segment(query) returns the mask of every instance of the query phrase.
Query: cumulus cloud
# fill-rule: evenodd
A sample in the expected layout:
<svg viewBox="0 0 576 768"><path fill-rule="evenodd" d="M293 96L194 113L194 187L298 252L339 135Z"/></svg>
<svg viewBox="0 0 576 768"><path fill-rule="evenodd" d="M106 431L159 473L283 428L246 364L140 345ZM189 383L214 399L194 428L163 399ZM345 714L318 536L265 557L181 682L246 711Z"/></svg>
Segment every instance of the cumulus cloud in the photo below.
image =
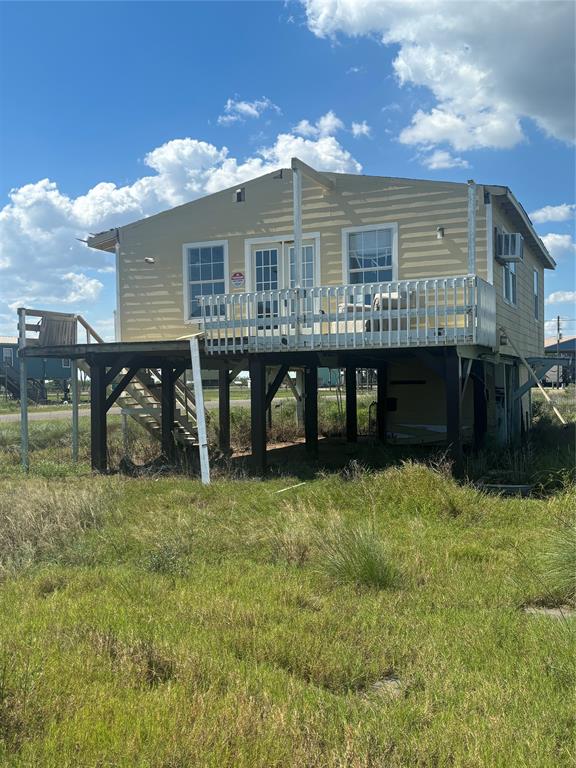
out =
<svg viewBox="0 0 576 768"><path fill-rule="evenodd" d="M399 136L401 142L426 147L448 142L457 152L487 147L511 148L523 139L522 120L529 117L546 134L566 142L574 142L574 121L574 3L561 0L517 0L455 3L451 0L410 0L400 3L390 0L302 0L306 10L309 29L319 37L333 37L340 33L351 36L377 36L383 44L399 47L392 66L400 85L427 87L436 102L430 109L419 109Z"/></svg>
<svg viewBox="0 0 576 768"><path fill-rule="evenodd" d="M460 157L454 156L447 151L438 149L422 156L421 161L426 167L432 170L438 170L458 167L465 168L469 167L469 163Z"/></svg>
<svg viewBox="0 0 576 768"><path fill-rule="evenodd" d="M344 129L344 124L341 119L337 117L333 111L329 111L318 119L314 124L306 119L300 121L294 128L294 132L305 137L321 137L332 136Z"/></svg>
<svg viewBox="0 0 576 768"><path fill-rule="evenodd" d="M576 244L570 234L548 233L550 234L543 235L541 238L549 252L556 261L566 256L573 255L576 251Z"/></svg>
<svg viewBox="0 0 576 768"><path fill-rule="evenodd" d="M371 135L371 128L365 120L361 122L352 122L351 129L352 134L356 138L364 136L367 137Z"/></svg>
<svg viewBox="0 0 576 768"><path fill-rule="evenodd" d="M0 314L9 314L7 308L38 305L42 308L73 304L76 311L82 311L102 295L103 284L89 273L111 272L101 253L88 248L81 241L87 235L132 221L210 193L235 185L280 167L287 167L295 155L319 170L356 173L363 168L332 134L309 138L291 133L281 133L273 144L242 160L231 156L228 149L191 138L175 139L149 151L143 162L152 172L123 187L111 182L98 183L84 194L72 198L60 189L55 181L45 179L11 190L9 203L0 211Z"/></svg>
<svg viewBox="0 0 576 768"><path fill-rule="evenodd" d="M531 219L534 223L561 222L571 220L573 217L576 209L576 205L563 203L559 205L553 206L549 205L534 211L529 214Z"/></svg>
<svg viewBox="0 0 576 768"><path fill-rule="evenodd" d="M225 126L251 119L259 118L265 111L271 111L280 114L281 112L280 108L266 97L252 101L238 100L229 98L226 103L224 109L224 114L220 115L217 120L218 124Z"/></svg>
<svg viewBox="0 0 576 768"><path fill-rule="evenodd" d="M552 293L546 298L545 303L549 304L576 303L576 291L557 291Z"/></svg>

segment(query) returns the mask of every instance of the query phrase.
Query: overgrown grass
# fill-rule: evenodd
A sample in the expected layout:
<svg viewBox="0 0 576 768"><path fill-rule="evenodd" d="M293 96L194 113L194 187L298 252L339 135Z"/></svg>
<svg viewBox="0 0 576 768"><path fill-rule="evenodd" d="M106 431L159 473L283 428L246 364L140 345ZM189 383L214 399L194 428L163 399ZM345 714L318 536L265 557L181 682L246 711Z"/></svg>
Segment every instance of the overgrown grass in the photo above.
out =
<svg viewBox="0 0 576 768"><path fill-rule="evenodd" d="M543 578L547 591L554 600L566 603L576 607L576 517L574 509L559 518L556 525L544 539L542 553L540 558Z"/></svg>
<svg viewBox="0 0 576 768"><path fill-rule="evenodd" d="M376 534L372 525L343 526L339 524L324 532L318 543L321 555L320 568L338 582L344 584L348 583L372 587L384 588L393 586L397 580L397 574L391 563L391 559L382 541Z"/></svg>
<svg viewBox="0 0 576 768"><path fill-rule="evenodd" d="M575 619L564 610L563 620L521 610L529 602L570 602L574 528L553 526L576 506L572 467L561 464L570 449L554 447L554 426L529 460L536 466L538 451L550 450L549 478L557 471L566 473L533 499L502 498L454 481L445 462L402 461L396 453L387 467L378 471L355 459L334 472L312 467L304 483L284 466L266 480L224 475L209 488L179 474L135 478L90 476L86 463L64 475L68 460L67 424L39 428L31 467L44 466L45 477L22 477L6 436L0 458L0 765L12 768L94 768L98 766L178 768L297 768L449 767L563 768L573 764ZM118 422L111 419L110 445L117 461L122 447ZM146 457L146 439L135 433L135 451ZM88 456L85 423L81 458Z"/></svg>

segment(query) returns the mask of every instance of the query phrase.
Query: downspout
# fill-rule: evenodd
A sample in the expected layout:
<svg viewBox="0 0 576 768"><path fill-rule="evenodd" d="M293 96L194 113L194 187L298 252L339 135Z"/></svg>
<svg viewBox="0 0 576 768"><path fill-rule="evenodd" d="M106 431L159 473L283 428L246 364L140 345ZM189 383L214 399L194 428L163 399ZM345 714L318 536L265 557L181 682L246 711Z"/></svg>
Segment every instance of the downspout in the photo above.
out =
<svg viewBox="0 0 576 768"><path fill-rule="evenodd" d="M476 185L473 179L468 181L468 275L476 275Z"/></svg>
<svg viewBox="0 0 576 768"><path fill-rule="evenodd" d="M301 288L301 267L300 263L301 259L302 243L302 180L301 171L293 161L292 164L293 200L294 258L294 288Z"/></svg>
<svg viewBox="0 0 576 768"><path fill-rule="evenodd" d="M115 341L120 343L121 339L121 303L120 280L120 229L116 229L115 260L116 273L115 277L116 281L116 310L114 314L114 319Z"/></svg>
<svg viewBox="0 0 576 768"><path fill-rule="evenodd" d="M302 244L302 172L296 165L293 158L292 165L293 207L294 249L294 285L296 296L294 304L295 310L295 336L297 344L300 334L300 327L301 309L300 304L301 272Z"/></svg>

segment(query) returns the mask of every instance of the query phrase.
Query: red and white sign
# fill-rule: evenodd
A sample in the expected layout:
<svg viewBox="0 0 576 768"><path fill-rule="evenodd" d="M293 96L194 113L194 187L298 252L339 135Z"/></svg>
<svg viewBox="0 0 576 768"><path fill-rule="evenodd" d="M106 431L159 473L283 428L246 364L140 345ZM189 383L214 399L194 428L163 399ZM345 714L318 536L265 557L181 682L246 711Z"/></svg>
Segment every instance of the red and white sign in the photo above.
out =
<svg viewBox="0 0 576 768"><path fill-rule="evenodd" d="M240 271L235 271L237 272L232 273L230 280L231 280L231 284L233 288L243 288L245 284L245 276L244 272Z"/></svg>

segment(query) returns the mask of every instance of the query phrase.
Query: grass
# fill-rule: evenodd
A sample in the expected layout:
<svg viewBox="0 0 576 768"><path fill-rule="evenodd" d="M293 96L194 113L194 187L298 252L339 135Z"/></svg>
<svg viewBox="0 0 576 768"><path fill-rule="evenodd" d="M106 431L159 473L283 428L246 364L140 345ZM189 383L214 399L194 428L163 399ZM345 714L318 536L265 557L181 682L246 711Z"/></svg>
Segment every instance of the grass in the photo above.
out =
<svg viewBox="0 0 576 768"><path fill-rule="evenodd" d="M183 767L285 768L460 767L560 767L574 765L575 619L565 612L562 620L522 610L526 604L567 604L574 588L574 527L563 521L576 506L569 438L541 412L532 447L519 468L528 473L546 466L537 496L527 499L498 497L452 479L444 462L401 461L399 452L384 469L368 468L375 447L367 444L367 462L353 461L331 472L311 465L302 469L285 465L265 480L224 474L210 487L181 475L91 477L88 469L87 420L82 420L81 463L74 468L69 461L69 424L31 422L33 473L25 478L17 467L17 425L0 426L0 763L10 768ZM141 462L157 451L135 427L128 437ZM274 412L276 436L295 428L288 402ZM116 463L123 449L118 419L110 418L109 450ZM337 403L325 402L322 425L327 432L340 423ZM245 426L241 409L233 412L238 440Z"/></svg>

